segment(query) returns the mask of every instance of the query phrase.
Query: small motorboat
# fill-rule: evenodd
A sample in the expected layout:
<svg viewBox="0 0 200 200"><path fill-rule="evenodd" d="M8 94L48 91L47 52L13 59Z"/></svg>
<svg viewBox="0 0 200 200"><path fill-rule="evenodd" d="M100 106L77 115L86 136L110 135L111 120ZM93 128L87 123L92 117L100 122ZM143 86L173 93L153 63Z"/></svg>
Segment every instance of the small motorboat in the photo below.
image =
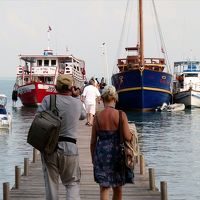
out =
<svg viewBox="0 0 200 200"><path fill-rule="evenodd" d="M167 103L163 103L163 105L158 107L157 109L156 107L156 111L169 111L167 112L181 111L185 110L185 104L181 103L177 103L171 104L168 105Z"/></svg>
<svg viewBox="0 0 200 200"><path fill-rule="evenodd" d="M6 107L7 102L7 98L6 95L2 94L0 94L0 126L1 130L3 128L9 129L11 126L12 117L10 112L7 112Z"/></svg>

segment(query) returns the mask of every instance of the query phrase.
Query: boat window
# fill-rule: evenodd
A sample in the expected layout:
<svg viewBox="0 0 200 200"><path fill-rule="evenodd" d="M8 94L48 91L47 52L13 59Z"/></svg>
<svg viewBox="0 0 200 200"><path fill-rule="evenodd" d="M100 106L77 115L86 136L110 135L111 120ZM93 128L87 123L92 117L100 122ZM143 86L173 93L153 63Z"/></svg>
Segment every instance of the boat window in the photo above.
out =
<svg viewBox="0 0 200 200"><path fill-rule="evenodd" d="M37 60L37 64L38 66L42 66L42 60Z"/></svg>
<svg viewBox="0 0 200 200"><path fill-rule="evenodd" d="M185 74L185 77L198 77L198 74L194 73L189 73L191 74Z"/></svg>
<svg viewBox="0 0 200 200"><path fill-rule="evenodd" d="M198 68L194 65L192 65L192 69L195 70Z"/></svg>
<svg viewBox="0 0 200 200"><path fill-rule="evenodd" d="M74 69L76 69L76 66L74 66Z"/></svg>
<svg viewBox="0 0 200 200"><path fill-rule="evenodd" d="M56 60L51 60L51 65L54 66L56 65Z"/></svg>
<svg viewBox="0 0 200 200"><path fill-rule="evenodd" d="M44 60L44 66L49 66L49 60Z"/></svg>
<svg viewBox="0 0 200 200"><path fill-rule="evenodd" d="M28 78L24 78L24 80L26 83L30 81L29 80Z"/></svg>
<svg viewBox="0 0 200 200"><path fill-rule="evenodd" d="M79 71L79 67L77 67L77 71Z"/></svg>
<svg viewBox="0 0 200 200"><path fill-rule="evenodd" d="M49 84L53 84L53 77L46 77L44 82Z"/></svg>

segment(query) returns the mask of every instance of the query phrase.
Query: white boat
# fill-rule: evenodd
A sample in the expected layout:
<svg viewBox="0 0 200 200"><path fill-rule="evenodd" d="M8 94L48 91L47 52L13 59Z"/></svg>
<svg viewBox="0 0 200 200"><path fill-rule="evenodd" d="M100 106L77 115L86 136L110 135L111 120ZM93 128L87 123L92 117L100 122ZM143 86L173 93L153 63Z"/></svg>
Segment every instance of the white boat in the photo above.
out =
<svg viewBox="0 0 200 200"><path fill-rule="evenodd" d="M181 103L185 104L185 106L190 108L193 107L200 107L200 62L198 61L182 61L180 62L175 62L174 65L174 73L173 92L173 102L177 103Z"/></svg>
<svg viewBox="0 0 200 200"><path fill-rule="evenodd" d="M11 123L12 119L11 114L9 112L8 113L6 109L7 99L6 95L2 94L0 94L0 129L3 129L1 128L6 129L4 128L9 129L11 127Z"/></svg>
<svg viewBox="0 0 200 200"><path fill-rule="evenodd" d="M182 103L178 103L170 104L168 105L167 103L163 103L163 105L157 108L156 111L169 111L167 112L181 111L185 110L185 105Z"/></svg>
<svg viewBox="0 0 200 200"><path fill-rule="evenodd" d="M16 82L13 89L12 98L14 102L18 99L16 98L19 97L21 101L24 106L36 106L40 105L43 99L46 95L53 94L57 93L55 86L58 76L62 74L67 74L73 77L74 82L74 86L81 88L83 87L86 80L85 62L82 60L70 54L54 54L52 48L51 50L49 44L47 50L44 51L42 55L29 54L31 55L19 55L20 64L17 68ZM48 33L48 43L50 39L49 36L49 30Z"/></svg>

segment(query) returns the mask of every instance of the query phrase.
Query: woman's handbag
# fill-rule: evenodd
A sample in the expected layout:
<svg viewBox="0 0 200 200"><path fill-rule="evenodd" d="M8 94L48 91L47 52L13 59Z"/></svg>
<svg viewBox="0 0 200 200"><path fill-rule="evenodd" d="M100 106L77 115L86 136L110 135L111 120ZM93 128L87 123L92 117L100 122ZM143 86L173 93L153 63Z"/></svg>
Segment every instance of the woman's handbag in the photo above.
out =
<svg viewBox="0 0 200 200"><path fill-rule="evenodd" d="M138 141L137 140L136 129L134 131L133 127L130 127L130 131L133 135L132 139L130 141L124 140L123 132L122 117L122 111L119 111L119 120L120 138L120 142L122 153L124 157L124 161L126 166L127 167L133 170L134 168L136 156L138 155L138 149L137 145Z"/></svg>

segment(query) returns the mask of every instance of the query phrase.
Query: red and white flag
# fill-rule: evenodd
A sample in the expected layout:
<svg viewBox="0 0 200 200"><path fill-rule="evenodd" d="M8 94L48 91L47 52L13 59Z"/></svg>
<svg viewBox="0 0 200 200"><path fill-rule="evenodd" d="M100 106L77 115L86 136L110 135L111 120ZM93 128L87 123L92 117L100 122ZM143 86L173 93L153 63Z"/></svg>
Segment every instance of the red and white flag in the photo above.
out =
<svg viewBox="0 0 200 200"><path fill-rule="evenodd" d="M47 33L48 31L49 33L52 29L49 25Z"/></svg>

